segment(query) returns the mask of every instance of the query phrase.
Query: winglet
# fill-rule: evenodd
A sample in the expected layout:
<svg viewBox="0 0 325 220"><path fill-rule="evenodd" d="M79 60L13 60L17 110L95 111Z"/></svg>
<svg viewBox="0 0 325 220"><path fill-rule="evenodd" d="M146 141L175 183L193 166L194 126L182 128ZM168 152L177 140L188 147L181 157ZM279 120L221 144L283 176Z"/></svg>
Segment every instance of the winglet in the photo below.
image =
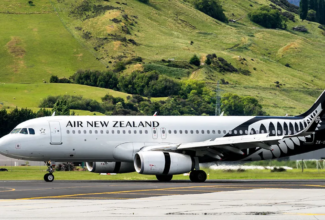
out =
<svg viewBox="0 0 325 220"><path fill-rule="evenodd" d="M55 116L55 110L52 115L52 117Z"/></svg>

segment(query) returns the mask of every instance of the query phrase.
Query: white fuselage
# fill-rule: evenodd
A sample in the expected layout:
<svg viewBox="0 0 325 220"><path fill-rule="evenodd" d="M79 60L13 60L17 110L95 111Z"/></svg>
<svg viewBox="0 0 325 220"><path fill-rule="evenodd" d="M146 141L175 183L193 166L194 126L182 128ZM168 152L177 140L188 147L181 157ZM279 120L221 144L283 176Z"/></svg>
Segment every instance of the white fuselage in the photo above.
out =
<svg viewBox="0 0 325 220"><path fill-rule="evenodd" d="M237 132L244 135L248 132L244 130L239 130L233 131L237 126L255 117L226 117L204 116L140 116L56 116L54 117L47 117L30 120L20 124L15 128L31 128L35 130L35 134L10 134L0 139L0 153L10 157L29 160L40 161L45 161L49 160L58 161L116 161L113 154L116 147L130 143L139 146L186 143L204 141L221 137L232 132Z"/></svg>

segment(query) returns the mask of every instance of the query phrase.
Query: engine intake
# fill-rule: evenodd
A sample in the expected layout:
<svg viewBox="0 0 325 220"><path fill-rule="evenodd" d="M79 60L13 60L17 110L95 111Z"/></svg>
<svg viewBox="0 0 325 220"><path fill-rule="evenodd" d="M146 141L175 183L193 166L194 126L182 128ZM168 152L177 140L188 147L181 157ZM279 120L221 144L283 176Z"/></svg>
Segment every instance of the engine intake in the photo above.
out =
<svg viewBox="0 0 325 220"><path fill-rule="evenodd" d="M189 172L194 169L195 164L193 159L190 156L178 153L163 152L151 151L147 151L143 152L139 152L135 154L134 162L134 166L136 171L141 174L162 175L171 175L184 173Z"/></svg>
<svg viewBox="0 0 325 220"><path fill-rule="evenodd" d="M134 163L122 162L86 162L86 164L88 171L96 173L123 173L134 172L135 170L133 164Z"/></svg>

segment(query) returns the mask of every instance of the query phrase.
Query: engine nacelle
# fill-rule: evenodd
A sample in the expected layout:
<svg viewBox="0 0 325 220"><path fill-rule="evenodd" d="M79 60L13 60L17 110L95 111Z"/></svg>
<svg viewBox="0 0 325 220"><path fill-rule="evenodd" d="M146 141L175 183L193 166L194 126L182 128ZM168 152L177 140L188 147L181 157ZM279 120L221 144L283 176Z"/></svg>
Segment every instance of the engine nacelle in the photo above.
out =
<svg viewBox="0 0 325 220"><path fill-rule="evenodd" d="M157 151L146 151L142 152L139 152L135 154L134 162L134 166L136 171L141 174L162 175L167 175L179 174L189 172L194 169L195 163L193 159L190 156L178 153L173 153Z"/></svg>
<svg viewBox="0 0 325 220"><path fill-rule="evenodd" d="M86 162L86 164L88 171L96 173L126 173L133 172L135 171L133 163L123 162Z"/></svg>

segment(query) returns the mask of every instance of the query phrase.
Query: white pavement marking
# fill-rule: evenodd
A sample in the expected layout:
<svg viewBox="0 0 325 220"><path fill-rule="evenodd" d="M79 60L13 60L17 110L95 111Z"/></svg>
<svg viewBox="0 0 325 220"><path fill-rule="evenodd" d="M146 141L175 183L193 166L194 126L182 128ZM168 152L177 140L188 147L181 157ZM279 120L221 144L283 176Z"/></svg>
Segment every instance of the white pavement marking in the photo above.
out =
<svg viewBox="0 0 325 220"><path fill-rule="evenodd" d="M325 189L254 189L252 190L233 191L201 194L166 196L124 200L77 200L79 199L67 200L0 200L0 219L68 219L106 219L109 217L116 219L150 219L154 218L159 219L195 219L199 218L210 219L229 219L257 220L261 219L266 220L312 220L325 220Z"/></svg>

